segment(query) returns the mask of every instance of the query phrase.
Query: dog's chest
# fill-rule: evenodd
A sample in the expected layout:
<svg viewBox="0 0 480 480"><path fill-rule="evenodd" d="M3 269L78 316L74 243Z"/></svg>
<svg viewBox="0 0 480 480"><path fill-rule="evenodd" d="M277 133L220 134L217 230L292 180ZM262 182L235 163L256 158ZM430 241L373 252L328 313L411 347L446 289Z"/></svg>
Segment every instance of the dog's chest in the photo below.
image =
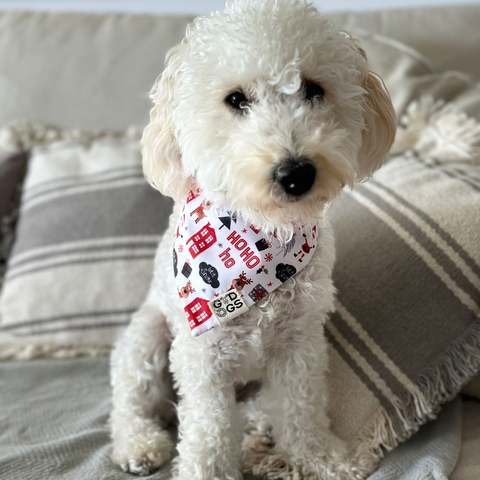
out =
<svg viewBox="0 0 480 480"><path fill-rule="evenodd" d="M214 329L206 334L203 339L212 349L216 350L214 357L222 357L232 354L237 356L239 367L237 373L238 380L248 380L260 377L269 354L283 344L287 345L293 332L304 329L305 311L312 310L312 291L316 290L315 285L310 281L313 274L313 269L309 268L300 274L297 282L288 282L275 292L270 295L268 300L252 307L248 312L234 319L225 325ZM298 283L303 284L303 288L299 287Z"/></svg>

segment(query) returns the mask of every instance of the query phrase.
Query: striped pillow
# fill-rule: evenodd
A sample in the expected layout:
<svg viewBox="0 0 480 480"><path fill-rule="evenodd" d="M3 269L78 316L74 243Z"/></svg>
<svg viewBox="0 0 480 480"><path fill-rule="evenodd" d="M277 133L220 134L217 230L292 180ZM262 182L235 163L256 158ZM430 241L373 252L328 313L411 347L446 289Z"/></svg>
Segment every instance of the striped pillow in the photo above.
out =
<svg viewBox="0 0 480 480"><path fill-rule="evenodd" d="M153 259L160 236L166 227L173 203L148 186L142 173L138 139L119 138L100 138L92 141L71 142L65 141L35 147L32 152L24 188L15 244L9 261L0 302L0 341L12 348L2 348L1 356L5 357L18 346L28 345L28 355L54 350L60 347L70 347L70 354L110 346L131 315L143 301L151 279Z"/></svg>
<svg viewBox="0 0 480 480"><path fill-rule="evenodd" d="M358 185L331 206L331 215L336 237L337 258L333 275L337 293L337 308L325 327L330 346L330 413L335 431L350 444L359 464L367 466L416 431L421 424L434 417L441 405L459 392L461 388L480 368L480 149L480 125L447 107L434 112L439 107L426 100L409 109L419 129L407 151L393 158L366 184ZM401 129L398 136L400 144L411 132ZM426 125L418 126L419 113L425 114Z"/></svg>

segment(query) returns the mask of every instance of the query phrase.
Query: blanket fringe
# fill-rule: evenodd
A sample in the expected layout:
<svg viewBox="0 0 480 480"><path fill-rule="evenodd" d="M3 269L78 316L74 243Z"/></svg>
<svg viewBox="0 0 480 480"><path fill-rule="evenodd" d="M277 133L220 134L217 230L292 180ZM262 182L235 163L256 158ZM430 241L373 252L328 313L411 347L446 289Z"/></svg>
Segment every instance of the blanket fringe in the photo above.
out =
<svg viewBox="0 0 480 480"><path fill-rule="evenodd" d="M425 161L434 160L438 163L465 162L471 164L480 164L480 123L459 110L451 103L447 104L442 100L436 100L431 96L423 96L418 101L414 101L408 106L405 114L401 118L397 131L396 139L391 151L391 155L398 155L412 150Z"/></svg>
<svg viewBox="0 0 480 480"><path fill-rule="evenodd" d="M435 367L428 370L421 376L417 384L421 393L422 401L418 402L413 396L410 400L415 403L415 414L411 421L406 425L402 422L403 428L399 429L393 421L388 411L382 408L366 422L355 442L352 452L352 472L351 479L362 480L369 476L386 453L411 436L424 424L437 416L442 404L453 399L467 382L480 371L480 321L476 321L462 337L448 349L436 363ZM401 419L412 415L407 401L402 409L395 408L395 412Z"/></svg>
<svg viewBox="0 0 480 480"><path fill-rule="evenodd" d="M143 128L133 126L124 131L117 131L103 130L89 131L81 129L69 129L47 124L22 120L17 120L0 129L0 149L11 151L16 151L20 150L27 151L34 147L46 145L52 143L64 141L71 142L90 143L93 141L107 138L118 139L127 139L136 140L141 138Z"/></svg>
<svg viewBox="0 0 480 480"><path fill-rule="evenodd" d="M77 346L39 345L29 344L19 344L8 342L0 342L0 361L10 360L17 361L23 361L41 358L70 358L86 356L104 356L109 355L111 351L111 347L107 346L91 346L93 347Z"/></svg>

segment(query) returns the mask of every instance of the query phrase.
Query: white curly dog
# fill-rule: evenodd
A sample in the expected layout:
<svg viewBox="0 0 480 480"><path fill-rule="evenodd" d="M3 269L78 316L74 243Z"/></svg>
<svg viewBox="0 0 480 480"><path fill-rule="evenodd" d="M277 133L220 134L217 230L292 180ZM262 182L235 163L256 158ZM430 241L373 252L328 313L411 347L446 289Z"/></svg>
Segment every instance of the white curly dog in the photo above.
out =
<svg viewBox="0 0 480 480"><path fill-rule="evenodd" d="M326 371L328 364L323 322L333 307L334 290L331 277L335 254L333 235L325 215L327 207L340 193L342 188L367 179L382 163L394 139L396 123L392 104L381 79L369 71L365 53L352 38L338 29L312 6L300 0L229 0L224 10L198 17L188 26L185 39L168 53L166 67L150 92L154 105L142 142L144 172L151 185L177 201L170 225L157 251L152 285L147 298L115 348L112 357L113 412L111 416L114 461L126 471L145 476L170 460L175 444L165 427L172 414L173 384L178 394L179 439L174 478L178 480L240 480L244 469L270 477L283 468L284 478L337 479L343 475L335 466L345 454L345 447L330 431L326 408ZM247 222L266 232L276 231L282 239L293 235L293 224L317 224L318 239L311 261L304 269L238 318L199 337L193 338L175 285L172 263L172 243L179 212L194 179L215 204L227 205ZM267 420L274 441L261 455L250 455L241 449L243 428L233 385L260 378L263 384L257 401ZM245 458L255 459L256 465L245 466Z"/></svg>

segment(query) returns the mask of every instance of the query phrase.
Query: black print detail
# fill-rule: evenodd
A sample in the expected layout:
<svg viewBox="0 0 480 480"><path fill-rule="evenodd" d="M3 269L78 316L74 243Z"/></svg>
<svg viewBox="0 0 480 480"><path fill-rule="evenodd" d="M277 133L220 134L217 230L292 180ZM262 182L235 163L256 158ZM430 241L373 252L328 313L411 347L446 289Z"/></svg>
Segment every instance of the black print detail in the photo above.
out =
<svg viewBox="0 0 480 480"><path fill-rule="evenodd" d="M256 273L259 274L263 272L263 273L268 274L268 269L265 268L265 266L263 266L259 269L258 269Z"/></svg>
<svg viewBox="0 0 480 480"><path fill-rule="evenodd" d="M192 272L192 267L186 262L185 262L182 269L182 274L187 278L189 277Z"/></svg>
<svg viewBox="0 0 480 480"><path fill-rule="evenodd" d="M283 283L296 274L296 269L293 265L286 264L281 263L276 266L276 278L280 280Z"/></svg>
<svg viewBox="0 0 480 480"><path fill-rule="evenodd" d="M259 252L265 250L269 248L269 244L268 243L265 239L258 240L255 244Z"/></svg>
<svg viewBox="0 0 480 480"><path fill-rule="evenodd" d="M199 274L203 281L208 284L212 286L215 290L217 288L221 285L218 280L218 270L213 266L205 262L201 262L199 266Z"/></svg>
<svg viewBox="0 0 480 480"><path fill-rule="evenodd" d="M225 226L226 228L230 230L232 220L235 224L237 221L237 216L236 214L231 212L232 211L228 211L226 216L218 217L222 224L223 225L218 228L221 229Z"/></svg>
<svg viewBox="0 0 480 480"><path fill-rule="evenodd" d="M174 276L176 277L178 274L178 258L177 253L174 247L173 252L173 262Z"/></svg>

